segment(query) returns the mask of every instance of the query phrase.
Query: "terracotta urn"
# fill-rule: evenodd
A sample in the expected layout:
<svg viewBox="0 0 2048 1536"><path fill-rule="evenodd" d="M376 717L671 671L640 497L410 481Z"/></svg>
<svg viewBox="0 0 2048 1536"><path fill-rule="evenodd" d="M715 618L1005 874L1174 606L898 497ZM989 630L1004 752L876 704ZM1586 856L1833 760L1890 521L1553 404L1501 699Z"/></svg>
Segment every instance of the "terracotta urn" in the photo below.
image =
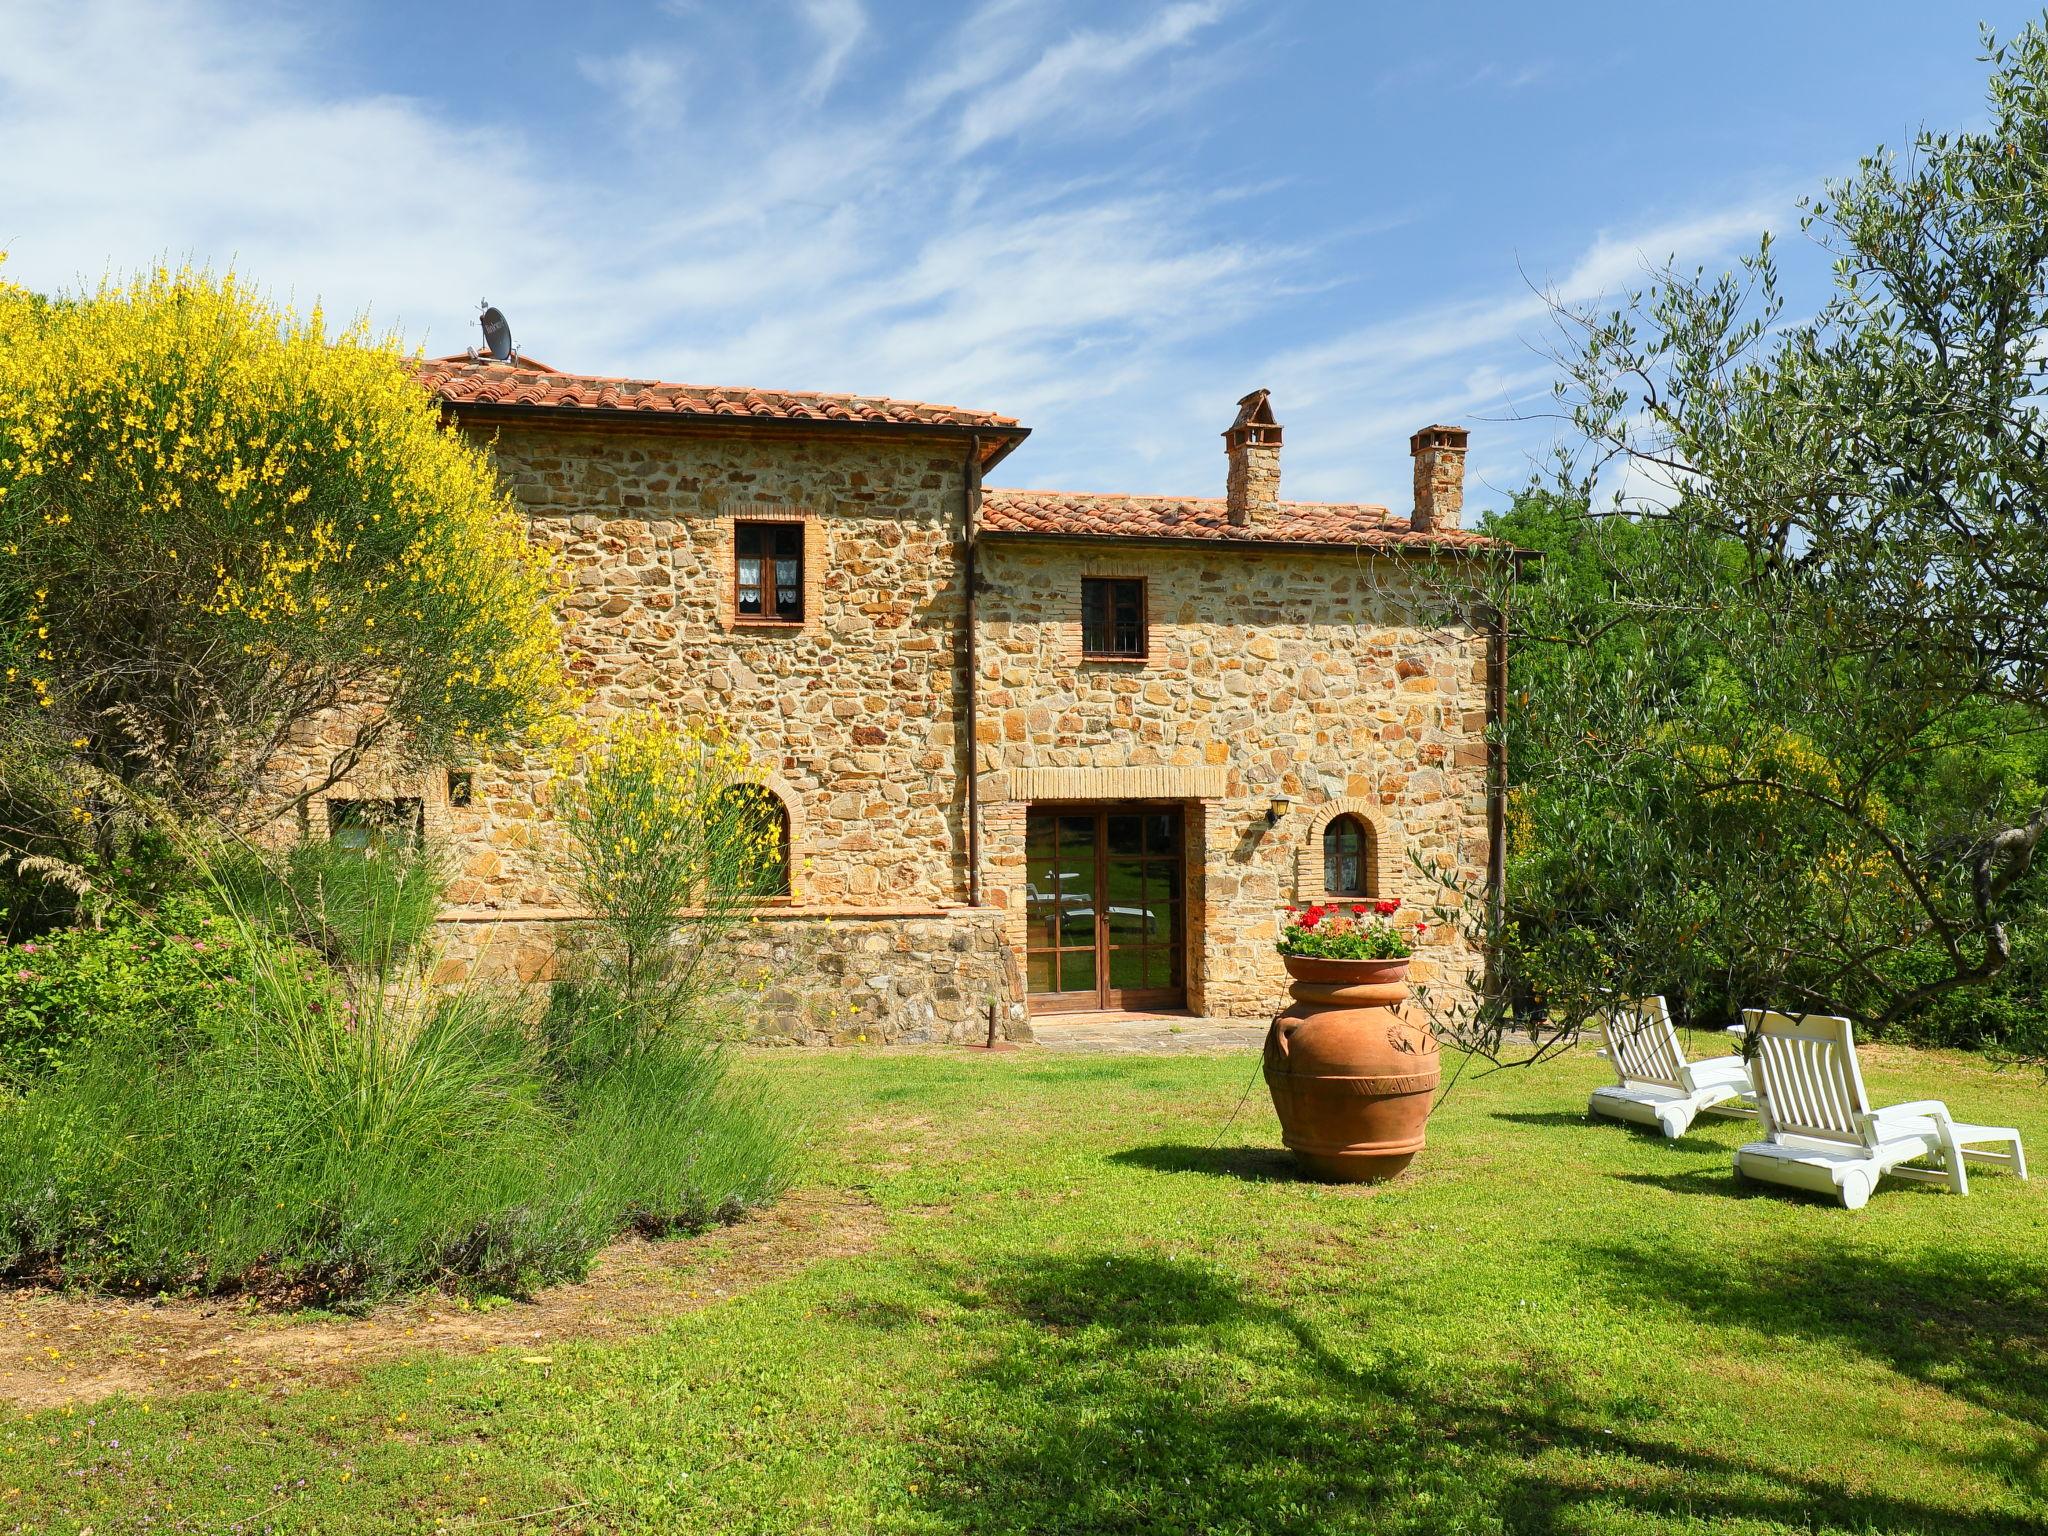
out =
<svg viewBox="0 0 2048 1536"><path fill-rule="evenodd" d="M1284 955L1294 1004L1274 1019L1264 1050L1264 1074L1282 1126L1284 1143L1312 1176L1337 1182L1379 1182L1404 1170L1424 1144L1425 1126L1440 1079L1440 1051L1431 1031L1404 1018L1401 1006L1408 1000L1408 960L1337 960Z"/></svg>

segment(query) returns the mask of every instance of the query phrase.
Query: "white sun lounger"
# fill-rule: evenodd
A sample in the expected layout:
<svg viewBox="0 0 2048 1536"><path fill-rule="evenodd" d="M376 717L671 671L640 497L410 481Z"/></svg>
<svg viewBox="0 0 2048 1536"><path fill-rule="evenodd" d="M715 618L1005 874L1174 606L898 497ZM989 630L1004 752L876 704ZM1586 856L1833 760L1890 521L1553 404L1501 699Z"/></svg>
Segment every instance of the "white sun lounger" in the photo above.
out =
<svg viewBox="0 0 2048 1536"><path fill-rule="evenodd" d="M1958 1121L1940 1100L1917 1101L1871 1110L1862 1080L1849 1019L1822 1015L1795 1016L1746 1009L1743 1022L1758 1035L1754 1066L1761 1125L1767 1138L1741 1146L1733 1157L1736 1174L1838 1196L1847 1209L1865 1206L1879 1179L1885 1176L1944 1185L1959 1194L1968 1194L1966 1162L2006 1167L2027 1178L2019 1131ZM1939 1160L1939 1169L1901 1166L1921 1157ZM2006 1146L2005 1152L1976 1150L1981 1145Z"/></svg>
<svg viewBox="0 0 2048 1536"><path fill-rule="evenodd" d="M1618 1083L1593 1090L1588 1103L1588 1112L1659 1128L1668 1139L1682 1135L1700 1112L1750 1115L1751 1081L1746 1067L1739 1055L1688 1063L1663 997L1655 996L1611 1010L1605 1021L1606 1052L1616 1069Z"/></svg>

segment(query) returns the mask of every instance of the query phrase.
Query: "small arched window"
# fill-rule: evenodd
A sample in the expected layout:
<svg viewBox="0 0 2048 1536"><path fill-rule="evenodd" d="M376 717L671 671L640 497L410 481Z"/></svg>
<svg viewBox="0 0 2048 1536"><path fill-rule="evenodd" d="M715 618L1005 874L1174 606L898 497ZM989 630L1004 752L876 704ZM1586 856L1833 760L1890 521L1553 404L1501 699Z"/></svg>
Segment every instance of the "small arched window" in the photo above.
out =
<svg viewBox="0 0 2048 1536"><path fill-rule="evenodd" d="M1330 895L1359 896L1369 895L1371 834L1359 816L1346 813L1332 819L1323 831L1324 889Z"/></svg>
<svg viewBox="0 0 2048 1536"><path fill-rule="evenodd" d="M763 898L787 896L790 892L790 818L786 807L773 791L758 785L741 785L724 791L719 800L732 811L729 826L723 829L729 844L720 861L730 864L729 877L740 894Z"/></svg>

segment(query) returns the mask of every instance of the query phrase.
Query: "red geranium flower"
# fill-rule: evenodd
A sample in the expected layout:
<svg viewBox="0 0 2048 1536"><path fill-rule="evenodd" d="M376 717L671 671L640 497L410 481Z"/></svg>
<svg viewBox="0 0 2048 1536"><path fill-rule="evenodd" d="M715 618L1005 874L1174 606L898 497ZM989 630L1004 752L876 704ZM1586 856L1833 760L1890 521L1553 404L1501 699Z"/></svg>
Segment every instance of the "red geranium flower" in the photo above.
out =
<svg viewBox="0 0 2048 1536"><path fill-rule="evenodd" d="M1399 909L1401 902L1397 899L1382 899L1375 902L1375 911L1382 916L1390 915Z"/></svg>
<svg viewBox="0 0 2048 1536"><path fill-rule="evenodd" d="M1312 906L1300 917L1300 926L1304 928L1314 928L1322 919L1324 912L1320 906Z"/></svg>

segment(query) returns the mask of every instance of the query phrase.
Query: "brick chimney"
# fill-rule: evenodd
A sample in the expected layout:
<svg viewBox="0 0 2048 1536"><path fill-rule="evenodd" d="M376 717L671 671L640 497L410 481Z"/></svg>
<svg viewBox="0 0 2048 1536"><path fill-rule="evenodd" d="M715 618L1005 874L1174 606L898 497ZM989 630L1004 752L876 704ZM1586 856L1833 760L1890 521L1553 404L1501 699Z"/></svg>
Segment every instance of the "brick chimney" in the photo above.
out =
<svg viewBox="0 0 2048 1536"><path fill-rule="evenodd" d="M1232 527L1251 528L1271 521L1279 503L1281 428L1274 418L1267 389L1258 389L1240 399L1238 416L1224 435L1228 462L1227 499L1228 521Z"/></svg>
<svg viewBox="0 0 2048 1536"><path fill-rule="evenodd" d="M1416 533L1460 529L1468 432L1464 427L1437 424L1412 434L1410 443L1414 464L1414 501L1411 526Z"/></svg>

